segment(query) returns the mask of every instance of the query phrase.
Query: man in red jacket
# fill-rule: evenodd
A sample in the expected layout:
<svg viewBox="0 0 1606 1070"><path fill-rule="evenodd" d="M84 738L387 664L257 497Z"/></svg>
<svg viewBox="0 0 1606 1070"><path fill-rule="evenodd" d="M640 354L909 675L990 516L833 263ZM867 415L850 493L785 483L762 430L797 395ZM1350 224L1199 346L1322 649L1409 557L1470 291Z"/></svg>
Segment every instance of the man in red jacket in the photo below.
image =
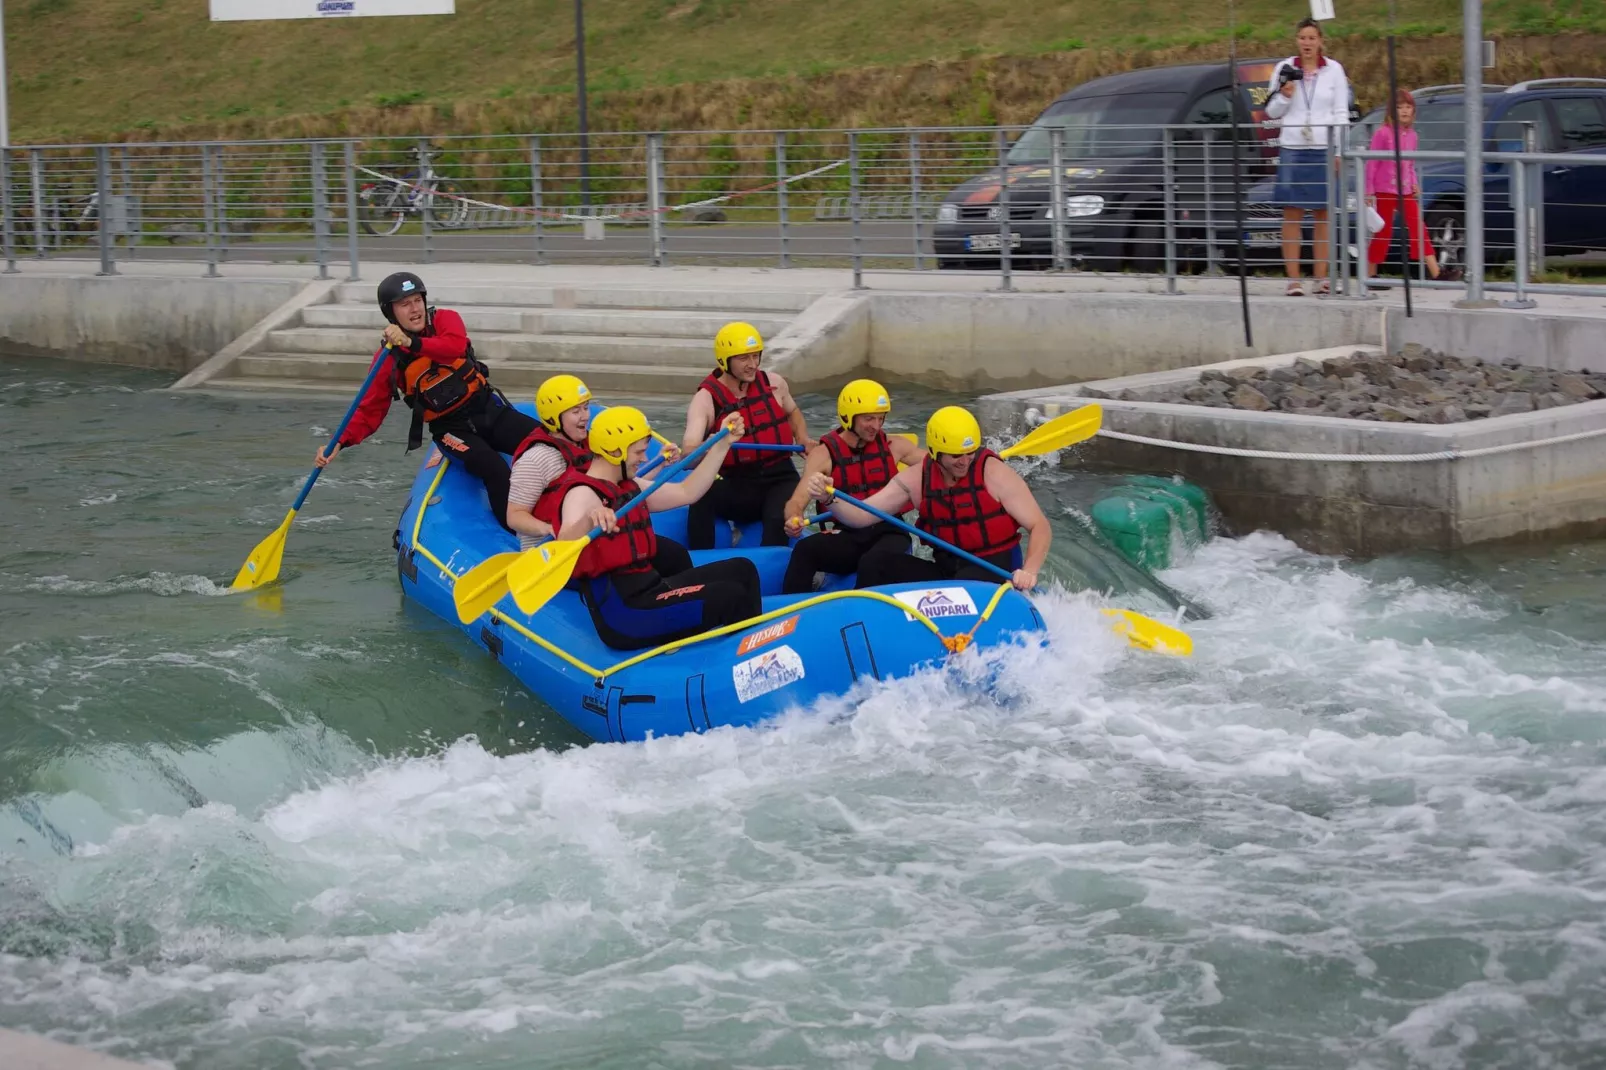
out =
<svg viewBox="0 0 1606 1070"><path fill-rule="evenodd" d="M388 322L382 342L391 348L392 371L375 377L338 444L327 455L320 447L314 462L322 468L342 450L364 441L381 426L393 400L400 397L413 412L407 450L421 446L423 426L427 423L431 437L446 457L461 464L485 484L492 513L505 528L511 469L502 454L513 452L538 426L535 420L512 407L490 384L486 366L477 361L461 317L453 310L428 308L426 290L420 277L406 271L390 275L378 286L378 303ZM384 359L382 349L374 360Z"/></svg>

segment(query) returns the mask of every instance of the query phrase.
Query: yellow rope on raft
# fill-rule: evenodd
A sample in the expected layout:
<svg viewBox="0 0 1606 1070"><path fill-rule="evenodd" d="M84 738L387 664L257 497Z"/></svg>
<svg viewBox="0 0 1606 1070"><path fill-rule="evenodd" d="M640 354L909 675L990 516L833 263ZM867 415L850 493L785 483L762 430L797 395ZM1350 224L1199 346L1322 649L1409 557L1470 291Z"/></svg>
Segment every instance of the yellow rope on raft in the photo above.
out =
<svg viewBox="0 0 1606 1070"><path fill-rule="evenodd" d="M1006 593L1013 588L1011 583L1004 583L999 585L977 622L969 631L955 636L944 638L944 644L951 653L956 654L961 653L971 645L977 632L988 620Z"/></svg>

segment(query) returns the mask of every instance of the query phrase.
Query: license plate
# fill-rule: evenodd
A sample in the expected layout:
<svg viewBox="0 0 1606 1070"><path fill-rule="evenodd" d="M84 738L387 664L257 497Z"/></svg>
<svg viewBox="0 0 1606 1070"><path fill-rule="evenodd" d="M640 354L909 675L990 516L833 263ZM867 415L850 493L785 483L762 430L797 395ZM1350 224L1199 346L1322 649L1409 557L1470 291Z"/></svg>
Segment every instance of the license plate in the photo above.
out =
<svg viewBox="0 0 1606 1070"><path fill-rule="evenodd" d="M1281 236L1279 231L1251 231L1246 233L1245 241L1247 245L1254 247L1269 247L1281 245Z"/></svg>
<svg viewBox="0 0 1606 1070"><path fill-rule="evenodd" d="M997 251L1001 249L1001 240L999 234L978 234L970 235L966 241L966 248L970 251ZM1020 247L1022 243L1022 235L1018 232L1010 232L1010 246L1012 250Z"/></svg>

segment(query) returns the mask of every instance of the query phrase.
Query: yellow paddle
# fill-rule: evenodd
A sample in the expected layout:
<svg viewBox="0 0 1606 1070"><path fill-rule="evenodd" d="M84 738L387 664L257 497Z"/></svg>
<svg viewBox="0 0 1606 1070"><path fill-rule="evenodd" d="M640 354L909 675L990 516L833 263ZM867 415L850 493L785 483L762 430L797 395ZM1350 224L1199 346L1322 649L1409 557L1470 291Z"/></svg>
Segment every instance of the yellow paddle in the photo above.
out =
<svg viewBox="0 0 1606 1070"><path fill-rule="evenodd" d="M1102 407L1096 404L1088 404L1042 424L1015 444L999 452L1000 456L1006 459L1019 456L1032 456L1052 452L1092 437L1100 428L1102 421Z"/></svg>
<svg viewBox="0 0 1606 1070"><path fill-rule="evenodd" d="M323 469L315 465L296 499L281 524L252 550L234 579L232 589L239 590L252 589L273 581L279 574L285 543L292 523ZM356 395L325 449L326 453L337 444L381 368L388 367L391 350L387 344L374 361Z"/></svg>
<svg viewBox="0 0 1606 1070"><path fill-rule="evenodd" d="M1115 631L1125 636L1131 646L1155 652L1185 656L1192 656L1193 642L1190 636L1179 629L1154 619L1126 609L1104 609L1102 613L1118 621L1113 626Z"/></svg>
<svg viewBox="0 0 1606 1070"><path fill-rule="evenodd" d="M518 550L493 555L455 579L453 589L453 597L460 622L471 623L498 603L509 591L506 575L509 568L522 555Z"/></svg>
<svg viewBox="0 0 1606 1070"><path fill-rule="evenodd" d="M590 542L602 534L602 528L595 527L579 539L552 541L524 552L506 572L506 580L520 611L532 615L566 586L579 556ZM618 516L625 516L674 475L697 462L713 445L729 435L729 427L721 429L683 457L667 467L654 483L637 494L614 512Z"/></svg>

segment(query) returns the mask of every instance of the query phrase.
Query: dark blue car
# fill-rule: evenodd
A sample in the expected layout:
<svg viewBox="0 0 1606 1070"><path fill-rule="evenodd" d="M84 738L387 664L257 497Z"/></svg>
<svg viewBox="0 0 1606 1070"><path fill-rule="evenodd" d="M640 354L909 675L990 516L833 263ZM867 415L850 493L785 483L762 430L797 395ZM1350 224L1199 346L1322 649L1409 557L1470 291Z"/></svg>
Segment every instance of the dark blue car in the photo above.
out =
<svg viewBox="0 0 1606 1070"><path fill-rule="evenodd" d="M1522 152L1530 137L1533 151L1594 157L1606 154L1606 79L1559 78L1528 81L1512 86L1484 86L1485 151ZM1547 256L1606 249L1606 165L1551 164L1540 165L1544 212L1534 220ZM1465 171L1461 161L1423 161L1418 163L1423 189L1423 205L1430 236L1444 267L1462 266L1465 238ZM1418 103L1416 124L1420 150L1464 151L1465 104L1461 86L1439 86L1414 91ZM1515 222L1511 205L1511 164L1489 162L1484 167L1486 262L1506 262L1515 256ZM1270 204L1274 182L1267 180L1249 190L1245 238L1257 260L1280 258L1280 212ZM1380 107L1365 117L1352 137L1364 146L1385 115ZM1351 214L1345 228L1353 247L1354 232Z"/></svg>

